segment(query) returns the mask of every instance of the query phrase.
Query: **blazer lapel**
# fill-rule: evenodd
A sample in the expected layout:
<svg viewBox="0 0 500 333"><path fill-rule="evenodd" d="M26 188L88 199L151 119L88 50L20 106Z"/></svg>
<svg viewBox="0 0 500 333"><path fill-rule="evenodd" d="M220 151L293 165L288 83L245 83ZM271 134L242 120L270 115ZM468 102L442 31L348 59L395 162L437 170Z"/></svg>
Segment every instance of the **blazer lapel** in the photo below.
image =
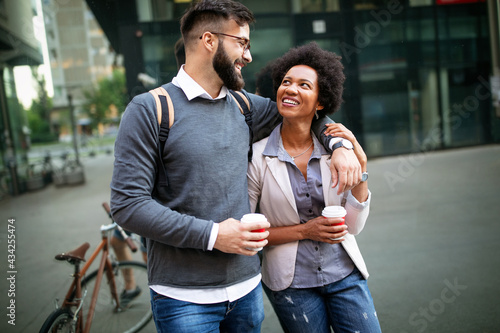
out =
<svg viewBox="0 0 500 333"><path fill-rule="evenodd" d="M296 213L297 211L295 200L288 175L285 163L280 163L279 159L275 157L270 157L266 156L266 162L271 173L278 184L280 189Z"/></svg>

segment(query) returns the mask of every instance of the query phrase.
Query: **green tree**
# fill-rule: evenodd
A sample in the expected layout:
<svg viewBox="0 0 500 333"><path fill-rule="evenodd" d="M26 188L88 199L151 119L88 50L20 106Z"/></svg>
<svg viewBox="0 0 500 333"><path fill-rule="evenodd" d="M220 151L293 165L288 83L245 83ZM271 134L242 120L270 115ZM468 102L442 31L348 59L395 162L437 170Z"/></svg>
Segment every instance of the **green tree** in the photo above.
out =
<svg viewBox="0 0 500 333"><path fill-rule="evenodd" d="M117 116L119 116L125 109L127 101L127 94L125 76L122 70L114 70L111 77L102 79L98 81L97 87L84 92L87 101L84 107L85 111L91 120L91 126L94 130L99 123L106 123L113 120L110 118L113 109L117 110Z"/></svg>
<svg viewBox="0 0 500 333"><path fill-rule="evenodd" d="M32 74L36 81L37 82L38 98L32 101L30 108L27 113L28 123L31 133L31 141L34 143L57 141L57 134L52 132L50 124L50 116L52 109L52 99L49 97L45 88L45 77L39 74L37 68L33 66L32 70Z"/></svg>

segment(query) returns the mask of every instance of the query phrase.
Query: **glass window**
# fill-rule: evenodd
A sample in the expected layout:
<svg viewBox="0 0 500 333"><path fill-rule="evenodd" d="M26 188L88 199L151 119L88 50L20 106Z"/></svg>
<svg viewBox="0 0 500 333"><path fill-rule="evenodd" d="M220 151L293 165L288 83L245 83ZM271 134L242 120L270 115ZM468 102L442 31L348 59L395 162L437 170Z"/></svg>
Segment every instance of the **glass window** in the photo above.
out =
<svg viewBox="0 0 500 333"><path fill-rule="evenodd" d="M409 0L409 4L411 7L428 6L432 5L434 2L434 0Z"/></svg>
<svg viewBox="0 0 500 333"><path fill-rule="evenodd" d="M478 68L465 66L461 68L451 68L442 70L443 77L442 82L443 88L443 137L445 146L450 147L454 147L484 143L486 135L484 126L481 126L485 118L490 119L487 112L489 109L489 93L485 78L488 72L483 70L483 76L478 72Z"/></svg>
<svg viewBox="0 0 500 333"><path fill-rule="evenodd" d="M431 75L436 54L432 26L421 25L419 19L407 19L408 13L395 11L392 15L386 14L383 21L374 16L377 11L357 11L354 40L358 55L361 102L365 149L368 156L374 156L403 153L413 150L419 150L420 140L431 127L439 122L434 120L439 116L436 91L437 83L436 75ZM424 43L422 39L429 39ZM419 14L412 13L420 18ZM424 60L428 59L429 64Z"/></svg>
<svg viewBox="0 0 500 333"><path fill-rule="evenodd" d="M250 32L251 46L251 53L253 61L243 70L243 74L245 81L245 89L251 92L255 92L255 75L272 60L281 56L293 46L293 38L291 28L291 21L289 15L273 15L264 17L260 16L256 16L256 23L254 29Z"/></svg>
<svg viewBox="0 0 500 333"><path fill-rule="evenodd" d="M8 127L10 131L10 138L12 146L15 150L20 151L26 147L21 143L23 142L22 129L25 124L25 112L18 99L16 90L13 67L5 67L1 73L3 76L3 85L5 96L4 94L5 99L2 102L2 107L6 107L6 111L8 114L8 124L4 124L4 126ZM16 157L18 161L18 165L22 165L22 154L18 154ZM22 174L21 173L20 169L18 169L18 175Z"/></svg>
<svg viewBox="0 0 500 333"><path fill-rule="evenodd" d="M262 68L267 65L268 62L281 56L293 46L292 37L289 29L278 28L269 28L256 31L251 33L251 41L252 45L251 52L253 60L244 70L245 89L251 92L255 92L255 74Z"/></svg>
<svg viewBox="0 0 500 333"><path fill-rule="evenodd" d="M267 0L243 0L239 1L249 9L256 15L265 13L266 14L283 13L287 13L287 14L291 12L291 3L297 0L288 1L290 0L275 0L271 1Z"/></svg>
<svg viewBox="0 0 500 333"><path fill-rule="evenodd" d="M300 0L300 13L321 12L332 12L340 10L339 0ZM298 12L297 10L293 12Z"/></svg>
<svg viewBox="0 0 500 333"><path fill-rule="evenodd" d="M190 6L191 0L136 0L136 4L138 17L138 22L166 21L175 19L181 17L185 10Z"/></svg>
<svg viewBox="0 0 500 333"><path fill-rule="evenodd" d="M5 13L7 12L6 7L5 0L0 0L0 16L6 18L6 17Z"/></svg>
<svg viewBox="0 0 500 333"><path fill-rule="evenodd" d="M420 18L416 19L411 19L406 22L406 36L408 40L421 40L434 41L435 37L435 32L433 20L430 18L425 19L426 18Z"/></svg>
<svg viewBox="0 0 500 333"><path fill-rule="evenodd" d="M136 4L138 19L139 22L147 22L152 21L151 5L149 1L146 1L136 0Z"/></svg>
<svg viewBox="0 0 500 333"><path fill-rule="evenodd" d="M155 26L150 27L149 31L142 36L142 43L144 62L144 70L146 74L156 80L157 85L169 82L177 74L177 65L175 57L174 46L177 41L180 37L180 32L178 32L178 27L171 27L158 22L159 23L151 23ZM145 32L149 29L143 29Z"/></svg>
<svg viewBox="0 0 500 333"><path fill-rule="evenodd" d="M354 9L359 10L371 10L381 8L386 8L390 6L405 4L406 0L398 0L400 1L394 0L355 0L353 1Z"/></svg>
<svg viewBox="0 0 500 333"><path fill-rule="evenodd" d="M366 151L367 155L372 156L401 153L408 151L411 144L410 129L408 107L408 97L407 74L405 70L388 69L384 69L369 74L361 75L361 91L363 92L361 98L363 127Z"/></svg>
<svg viewBox="0 0 500 333"><path fill-rule="evenodd" d="M439 19L439 39L444 40L450 38L475 38L477 35L478 17L450 17L446 14L443 15L445 16Z"/></svg>
<svg viewBox="0 0 500 333"><path fill-rule="evenodd" d="M59 99L63 98L63 91L61 87L59 86L55 86L54 89L54 99Z"/></svg>

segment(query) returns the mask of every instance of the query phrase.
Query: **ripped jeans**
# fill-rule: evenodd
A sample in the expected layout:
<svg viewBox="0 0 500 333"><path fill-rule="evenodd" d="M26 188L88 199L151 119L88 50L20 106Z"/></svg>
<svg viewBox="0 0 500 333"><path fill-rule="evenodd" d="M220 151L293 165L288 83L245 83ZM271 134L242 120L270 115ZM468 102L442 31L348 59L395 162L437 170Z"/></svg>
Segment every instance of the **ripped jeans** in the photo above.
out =
<svg viewBox="0 0 500 333"><path fill-rule="evenodd" d="M330 333L331 326L335 333L353 332L372 333L381 333L381 328L376 313L371 295L366 281L356 268L350 275L341 280L322 287L302 289L288 288L281 291L272 291L263 284L264 289L276 313L285 332L294 333Z"/></svg>

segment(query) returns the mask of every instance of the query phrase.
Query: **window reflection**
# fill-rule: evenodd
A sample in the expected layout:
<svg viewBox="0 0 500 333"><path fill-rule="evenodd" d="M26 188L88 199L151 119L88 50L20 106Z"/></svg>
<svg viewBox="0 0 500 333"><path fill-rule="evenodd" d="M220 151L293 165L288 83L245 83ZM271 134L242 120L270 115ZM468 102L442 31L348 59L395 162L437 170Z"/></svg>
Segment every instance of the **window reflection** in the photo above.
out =
<svg viewBox="0 0 500 333"><path fill-rule="evenodd" d="M300 3L300 12L304 13L315 12L330 12L339 11L340 9L339 4L339 0L301 0Z"/></svg>

